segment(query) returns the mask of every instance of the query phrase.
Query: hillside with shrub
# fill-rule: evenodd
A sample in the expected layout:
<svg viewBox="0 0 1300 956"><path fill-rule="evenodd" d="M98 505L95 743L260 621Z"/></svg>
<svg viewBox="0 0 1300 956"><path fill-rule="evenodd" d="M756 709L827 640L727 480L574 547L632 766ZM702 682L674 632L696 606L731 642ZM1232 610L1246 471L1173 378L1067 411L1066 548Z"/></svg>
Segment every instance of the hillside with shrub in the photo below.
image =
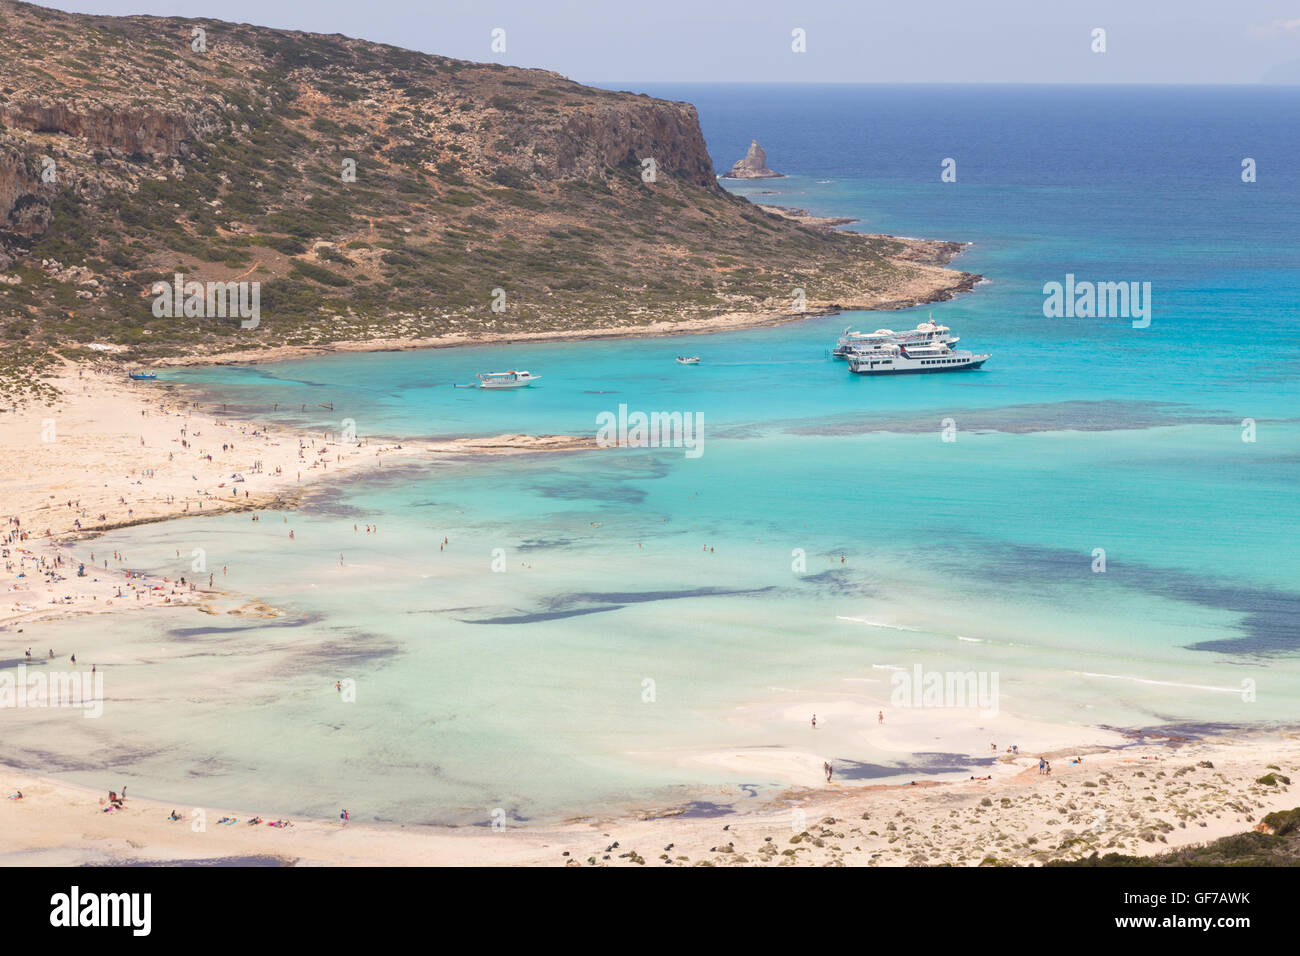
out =
<svg viewBox="0 0 1300 956"><path fill-rule="evenodd" d="M942 268L960 246L844 233L780 217L721 189L691 105L581 86L555 73L450 59L365 41L199 19L79 16L22 3L0 2L0 328L9 359L30 368L54 351L72 358L108 354L131 360L299 345L466 334L529 333L674 323L739 311L790 309L792 289L804 288L810 308L905 306L968 289L978 277ZM187 280L259 282L262 320L254 330L228 318L154 317L150 289L180 272Z"/></svg>

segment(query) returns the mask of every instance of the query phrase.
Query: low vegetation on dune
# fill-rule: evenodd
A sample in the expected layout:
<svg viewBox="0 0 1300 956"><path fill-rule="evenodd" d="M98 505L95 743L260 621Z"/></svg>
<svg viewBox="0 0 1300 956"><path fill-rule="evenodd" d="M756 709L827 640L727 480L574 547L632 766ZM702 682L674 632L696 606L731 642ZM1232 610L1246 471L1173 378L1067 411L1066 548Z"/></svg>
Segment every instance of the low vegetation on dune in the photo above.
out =
<svg viewBox="0 0 1300 956"><path fill-rule="evenodd" d="M1300 808L1266 814L1254 830L1226 837L1201 845L1181 848L1166 853L1144 857L1118 853L1096 854L1077 860L1060 860L1049 862L1046 866L1073 867L1203 867L1280 866L1293 867L1300 864Z"/></svg>
<svg viewBox="0 0 1300 956"><path fill-rule="evenodd" d="M586 87L550 72L471 63L348 38L177 18L85 16L0 1L0 273L0 330L7 347L84 356L87 343L118 346L120 359L465 333L520 333L675 322L741 310L790 309L794 289L804 288L810 307L848 300L911 305L919 282L929 298L969 287L977 277L934 269L957 248L936 243L929 260L914 242L833 232L777 216L719 188L693 106ZM253 329L227 317L156 317L151 289L179 273L188 281L259 283L261 322Z"/></svg>

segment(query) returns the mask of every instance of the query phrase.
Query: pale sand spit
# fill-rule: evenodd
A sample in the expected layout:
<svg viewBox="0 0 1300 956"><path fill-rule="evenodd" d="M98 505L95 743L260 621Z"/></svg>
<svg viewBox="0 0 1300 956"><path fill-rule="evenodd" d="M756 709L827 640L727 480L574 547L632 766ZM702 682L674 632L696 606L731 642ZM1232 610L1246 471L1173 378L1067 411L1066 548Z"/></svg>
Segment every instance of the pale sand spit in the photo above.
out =
<svg viewBox="0 0 1300 956"><path fill-rule="evenodd" d="M53 381L62 396L53 407L33 403L0 412L0 569L0 626L91 612L199 603L216 594L212 571L171 578L128 575L129 557L84 546L95 554L93 564L74 559L68 545L110 529L141 523L230 512L293 508L314 484L345 474L381 469L388 463L458 455L569 451L595 448L594 437L507 435L446 441L385 441L363 437L344 442L339 433L310 433L198 411L182 389L154 382L130 383L122 370L96 370L68 365Z"/></svg>

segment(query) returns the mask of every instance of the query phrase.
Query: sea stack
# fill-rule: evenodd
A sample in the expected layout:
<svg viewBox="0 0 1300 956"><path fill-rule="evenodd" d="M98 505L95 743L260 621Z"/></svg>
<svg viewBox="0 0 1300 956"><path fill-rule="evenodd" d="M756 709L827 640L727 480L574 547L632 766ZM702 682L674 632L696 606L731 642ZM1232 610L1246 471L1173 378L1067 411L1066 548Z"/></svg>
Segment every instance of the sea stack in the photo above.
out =
<svg viewBox="0 0 1300 956"><path fill-rule="evenodd" d="M745 157L735 163L730 171L724 174L724 178L747 179L776 178L784 176L767 168L765 150L754 140L751 144Z"/></svg>

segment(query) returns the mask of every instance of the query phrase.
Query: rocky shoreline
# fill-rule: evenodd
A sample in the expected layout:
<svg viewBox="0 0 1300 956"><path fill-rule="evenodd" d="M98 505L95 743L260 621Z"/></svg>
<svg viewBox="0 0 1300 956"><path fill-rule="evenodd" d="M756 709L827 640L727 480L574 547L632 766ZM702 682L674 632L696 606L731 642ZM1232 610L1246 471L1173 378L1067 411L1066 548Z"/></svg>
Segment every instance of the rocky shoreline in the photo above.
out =
<svg viewBox="0 0 1300 956"><path fill-rule="evenodd" d="M341 353L393 351L627 338L651 338L710 334L774 326L834 315L850 310L895 311L950 300L973 289L984 276L947 268L948 264L968 247L969 243L865 234L894 244L892 260L907 264L911 273L907 281L891 287L867 289L831 300L808 297L804 311L793 311L787 302L771 302L769 308L745 309L715 315L695 316L684 315L679 321L658 321L640 325L584 327L559 331L506 333L486 332L461 332L429 337L395 337L340 341L317 345L298 345L240 349L214 353L205 349L156 359L150 363L161 367L230 364L254 364ZM809 216L802 210L760 206L764 211L814 227L828 229L857 220Z"/></svg>

